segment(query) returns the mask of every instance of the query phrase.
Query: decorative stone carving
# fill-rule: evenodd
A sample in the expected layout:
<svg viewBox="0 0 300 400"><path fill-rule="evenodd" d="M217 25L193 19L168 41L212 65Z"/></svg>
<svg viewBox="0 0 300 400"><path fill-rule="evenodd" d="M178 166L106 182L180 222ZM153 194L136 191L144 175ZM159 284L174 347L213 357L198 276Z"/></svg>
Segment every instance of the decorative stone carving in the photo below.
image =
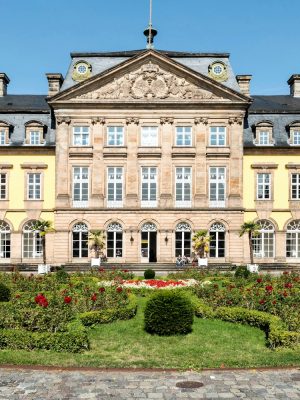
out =
<svg viewBox="0 0 300 400"><path fill-rule="evenodd" d="M133 117L130 117L126 118L126 122L127 126L129 124L134 124L138 125L139 123L139 118Z"/></svg>
<svg viewBox="0 0 300 400"><path fill-rule="evenodd" d="M110 223L107 228L108 233L109 232L114 232L114 231L118 232L122 232L123 230L122 225L116 222L112 223Z"/></svg>
<svg viewBox="0 0 300 400"><path fill-rule="evenodd" d="M231 125L235 124L242 125L243 123L243 116L238 116L240 117L231 117L228 119L228 123Z"/></svg>
<svg viewBox="0 0 300 400"><path fill-rule="evenodd" d="M160 123L163 124L173 124L174 122L174 118L172 117L161 117L160 119Z"/></svg>
<svg viewBox="0 0 300 400"><path fill-rule="evenodd" d="M99 124L103 124L104 125L106 121L107 120L103 117L93 117L91 120L91 121L93 125L99 123Z"/></svg>
<svg viewBox="0 0 300 400"><path fill-rule="evenodd" d="M179 232L190 232L191 230L191 228L189 224L187 223L182 222L180 223L176 226L176 231Z"/></svg>
<svg viewBox="0 0 300 400"><path fill-rule="evenodd" d="M197 126L197 124L202 124L207 125L208 123L208 118L202 117L198 118L196 118L195 117L194 122Z"/></svg>
<svg viewBox="0 0 300 400"><path fill-rule="evenodd" d="M71 118L67 117L58 117L57 116L56 121L58 125L65 123L66 124L70 124L71 122Z"/></svg>
<svg viewBox="0 0 300 400"><path fill-rule="evenodd" d="M185 78L177 76L161 68L159 65L149 62L135 71L128 73L113 81L94 91L77 96L77 99L107 99L130 100L138 99L143 100L158 99L178 99L205 100L220 99L216 95L189 82Z"/></svg>
<svg viewBox="0 0 300 400"><path fill-rule="evenodd" d="M157 230L157 228L155 224L150 222L146 223L142 226L142 227L141 231L144 232L156 232Z"/></svg>

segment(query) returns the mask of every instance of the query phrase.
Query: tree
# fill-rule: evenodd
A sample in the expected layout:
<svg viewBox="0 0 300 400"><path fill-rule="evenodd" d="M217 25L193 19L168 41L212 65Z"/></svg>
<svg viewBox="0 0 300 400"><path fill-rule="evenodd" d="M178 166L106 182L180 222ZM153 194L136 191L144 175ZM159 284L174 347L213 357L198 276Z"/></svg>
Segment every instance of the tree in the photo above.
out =
<svg viewBox="0 0 300 400"><path fill-rule="evenodd" d="M90 249L94 251L96 259L97 258L101 258L99 257L103 254L103 250L105 247L105 241L106 239L105 234L103 231L99 230L92 230L94 231L90 231L89 235Z"/></svg>
<svg viewBox="0 0 300 400"><path fill-rule="evenodd" d="M198 254L200 258L204 258L206 257L209 250L209 247L210 237L207 230L198 230L194 235L192 239L193 241L193 247L196 253Z"/></svg>
<svg viewBox="0 0 300 400"><path fill-rule="evenodd" d="M41 239L43 256L43 263L45 266L46 262L46 234L53 232L54 232L51 221L42 220L38 220L34 222L34 223L31 227L32 231L36 232L40 235Z"/></svg>
<svg viewBox="0 0 300 400"><path fill-rule="evenodd" d="M254 221L249 221L242 224L239 236L241 237L245 234L248 234L249 247L250 253L250 263L253 264L254 264L253 245L252 238L258 236L260 232L259 233L260 226Z"/></svg>

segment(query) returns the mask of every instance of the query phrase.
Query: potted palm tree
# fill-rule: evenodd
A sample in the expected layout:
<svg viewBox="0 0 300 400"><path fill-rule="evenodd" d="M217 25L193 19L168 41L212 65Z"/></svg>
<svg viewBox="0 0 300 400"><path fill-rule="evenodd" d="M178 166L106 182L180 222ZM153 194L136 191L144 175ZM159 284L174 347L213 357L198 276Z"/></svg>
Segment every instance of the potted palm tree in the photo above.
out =
<svg viewBox="0 0 300 400"><path fill-rule="evenodd" d="M105 243L106 239L104 232L100 230L91 230L89 234L90 249L94 252L95 257L91 257L91 266L100 266L101 262L101 258L105 258L103 251L105 247Z"/></svg>
<svg viewBox="0 0 300 400"><path fill-rule="evenodd" d="M247 264L247 269L251 272L257 272L258 270L258 265L254 263L254 256L253 243L252 239L260 234L259 233L259 225L254 221L249 221L242 224L239 236L241 237L245 234L249 235L248 236L249 247L250 255L250 264Z"/></svg>
<svg viewBox="0 0 300 400"><path fill-rule="evenodd" d="M50 272L50 265L47 264L46 255L46 235L49 233L54 232L51 221L43 220L37 220L31 227L32 231L38 233L41 238L42 249L43 259L43 264L39 264L38 267L38 272L39 274L43 273L47 273Z"/></svg>
<svg viewBox="0 0 300 400"><path fill-rule="evenodd" d="M192 239L193 243L193 247L195 252L198 256L198 266L207 266L208 264L207 254L209 250L209 247L210 237L207 230L198 230L194 235Z"/></svg>

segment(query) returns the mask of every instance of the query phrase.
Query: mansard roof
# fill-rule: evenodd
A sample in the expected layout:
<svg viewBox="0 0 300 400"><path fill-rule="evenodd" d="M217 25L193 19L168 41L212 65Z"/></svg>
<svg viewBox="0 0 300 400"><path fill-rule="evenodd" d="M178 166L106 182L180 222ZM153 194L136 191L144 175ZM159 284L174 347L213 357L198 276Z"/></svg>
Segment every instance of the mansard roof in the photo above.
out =
<svg viewBox="0 0 300 400"><path fill-rule="evenodd" d="M296 98L289 95L256 95L252 96L253 100L254 100L249 109L249 114L277 113L280 114L285 113L283 114L292 113L300 113L300 98Z"/></svg>
<svg viewBox="0 0 300 400"><path fill-rule="evenodd" d="M20 112L27 113L38 112L45 113L43 112L50 113L50 108L46 100L46 95L6 95L0 98L0 113L13 112Z"/></svg>

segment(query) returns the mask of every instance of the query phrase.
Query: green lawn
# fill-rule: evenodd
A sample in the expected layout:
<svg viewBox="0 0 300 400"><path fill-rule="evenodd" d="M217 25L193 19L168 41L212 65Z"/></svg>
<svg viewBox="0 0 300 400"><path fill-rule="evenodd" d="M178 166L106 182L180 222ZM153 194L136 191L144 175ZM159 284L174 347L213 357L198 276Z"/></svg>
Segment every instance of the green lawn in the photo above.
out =
<svg viewBox="0 0 300 400"><path fill-rule="evenodd" d="M273 366L300 366L300 349L295 350L285 349L273 351L268 349L265 345L265 336L263 332L255 328L214 320L203 320L195 318L192 333L186 336L165 337L151 336L143 331L143 314L142 309L146 299L140 299L138 313L136 317L128 321L120 321L95 328L90 331L91 343L91 350L82 354L57 353L48 351L0 350L0 364L25 364L67 366L112 367L140 367L149 368L153 367L187 369L199 369L207 367L250 367Z"/></svg>

